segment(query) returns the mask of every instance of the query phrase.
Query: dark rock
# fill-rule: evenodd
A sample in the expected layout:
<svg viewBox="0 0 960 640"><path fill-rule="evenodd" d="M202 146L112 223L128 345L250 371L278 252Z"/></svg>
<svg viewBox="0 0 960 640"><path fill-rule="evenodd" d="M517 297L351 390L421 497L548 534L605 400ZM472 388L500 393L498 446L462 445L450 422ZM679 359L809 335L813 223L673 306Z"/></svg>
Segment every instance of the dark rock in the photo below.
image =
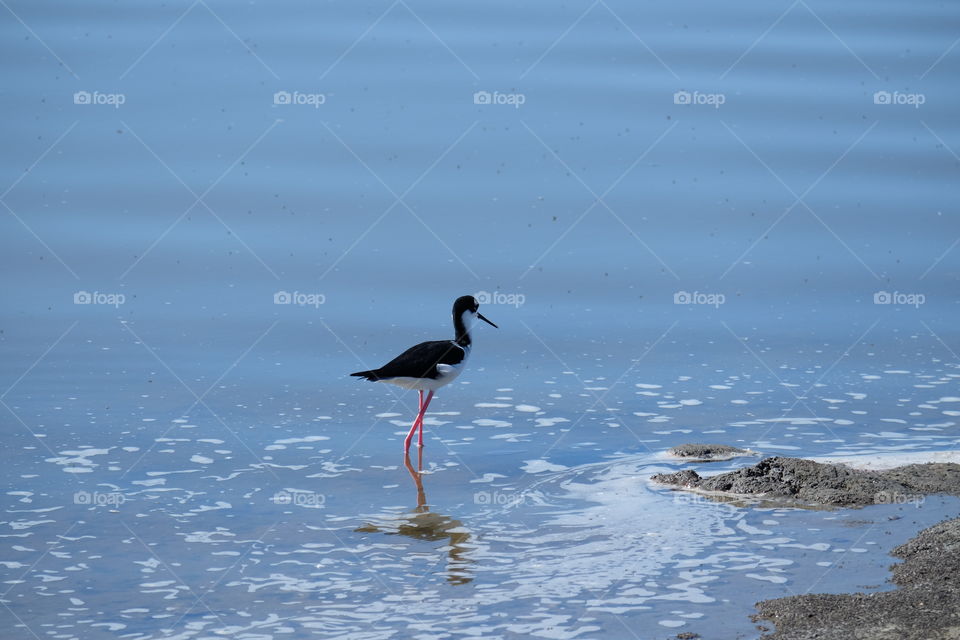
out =
<svg viewBox="0 0 960 640"><path fill-rule="evenodd" d="M693 470L689 469L669 474L657 474L652 476L652 480L664 484L685 488L697 488L703 479Z"/></svg>
<svg viewBox="0 0 960 640"><path fill-rule="evenodd" d="M923 495L929 493L947 493L960 496L960 465L947 463L915 464L884 471L868 471L856 470L841 464L827 464L797 458L771 457L752 466L705 478L691 470L653 476L653 480L662 484L701 491L784 499L797 502L837 506L859 506L884 503L913 503L922 500Z"/></svg>
<svg viewBox="0 0 960 640"><path fill-rule="evenodd" d="M745 455L752 455L755 453L748 450L726 445L718 444L683 444L672 448L668 452L667 454L682 458L701 461L720 460L726 460Z"/></svg>

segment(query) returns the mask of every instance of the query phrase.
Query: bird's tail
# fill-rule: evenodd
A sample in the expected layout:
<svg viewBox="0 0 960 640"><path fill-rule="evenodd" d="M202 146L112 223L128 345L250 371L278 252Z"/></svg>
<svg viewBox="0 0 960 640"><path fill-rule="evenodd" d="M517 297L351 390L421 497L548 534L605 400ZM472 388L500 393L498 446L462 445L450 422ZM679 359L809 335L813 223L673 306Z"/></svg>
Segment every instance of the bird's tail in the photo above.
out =
<svg viewBox="0 0 960 640"><path fill-rule="evenodd" d="M350 376L361 377L369 381L377 381L380 379L377 370L370 370L366 371L363 371L351 373Z"/></svg>

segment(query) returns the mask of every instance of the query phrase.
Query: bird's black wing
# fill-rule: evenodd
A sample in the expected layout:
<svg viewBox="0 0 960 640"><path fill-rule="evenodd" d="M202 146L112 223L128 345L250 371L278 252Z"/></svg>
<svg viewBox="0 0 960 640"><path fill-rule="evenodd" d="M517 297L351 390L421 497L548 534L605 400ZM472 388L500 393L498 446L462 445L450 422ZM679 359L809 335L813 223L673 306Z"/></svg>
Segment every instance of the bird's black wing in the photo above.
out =
<svg viewBox="0 0 960 640"><path fill-rule="evenodd" d="M464 349L451 340L425 342L415 345L401 354L379 369L371 371L378 379L398 377L416 377L436 379L439 375L437 368L438 364L456 365L462 362L466 354Z"/></svg>

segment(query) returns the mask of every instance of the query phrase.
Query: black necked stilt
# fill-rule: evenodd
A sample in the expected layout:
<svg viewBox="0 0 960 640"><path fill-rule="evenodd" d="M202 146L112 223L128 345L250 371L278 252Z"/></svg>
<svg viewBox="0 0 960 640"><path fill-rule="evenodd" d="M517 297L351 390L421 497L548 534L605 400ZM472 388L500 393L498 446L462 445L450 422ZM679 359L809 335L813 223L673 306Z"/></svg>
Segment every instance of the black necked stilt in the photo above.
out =
<svg viewBox="0 0 960 640"><path fill-rule="evenodd" d="M419 428L418 446L423 446L423 418L436 390L454 380L461 372L465 365L471 349L470 329L477 317L496 328L496 325L479 313L479 303L472 295L458 297L453 306L453 320L456 339L424 342L412 347L380 368L366 371L354 372L349 375L364 378L369 381L390 383L407 389L416 389L419 393L419 407L417 416L404 442L404 451L408 452L414 432ZM424 400L424 391L428 392Z"/></svg>

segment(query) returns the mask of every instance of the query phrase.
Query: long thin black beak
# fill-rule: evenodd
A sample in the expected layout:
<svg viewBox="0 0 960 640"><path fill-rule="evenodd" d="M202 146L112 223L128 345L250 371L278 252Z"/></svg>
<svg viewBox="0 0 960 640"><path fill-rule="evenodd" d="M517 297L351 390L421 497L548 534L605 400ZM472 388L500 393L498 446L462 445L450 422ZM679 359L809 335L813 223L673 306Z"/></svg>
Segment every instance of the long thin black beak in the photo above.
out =
<svg viewBox="0 0 960 640"><path fill-rule="evenodd" d="M498 326L478 312L477 314L478 318L489 324L495 328L498 328Z"/></svg>

